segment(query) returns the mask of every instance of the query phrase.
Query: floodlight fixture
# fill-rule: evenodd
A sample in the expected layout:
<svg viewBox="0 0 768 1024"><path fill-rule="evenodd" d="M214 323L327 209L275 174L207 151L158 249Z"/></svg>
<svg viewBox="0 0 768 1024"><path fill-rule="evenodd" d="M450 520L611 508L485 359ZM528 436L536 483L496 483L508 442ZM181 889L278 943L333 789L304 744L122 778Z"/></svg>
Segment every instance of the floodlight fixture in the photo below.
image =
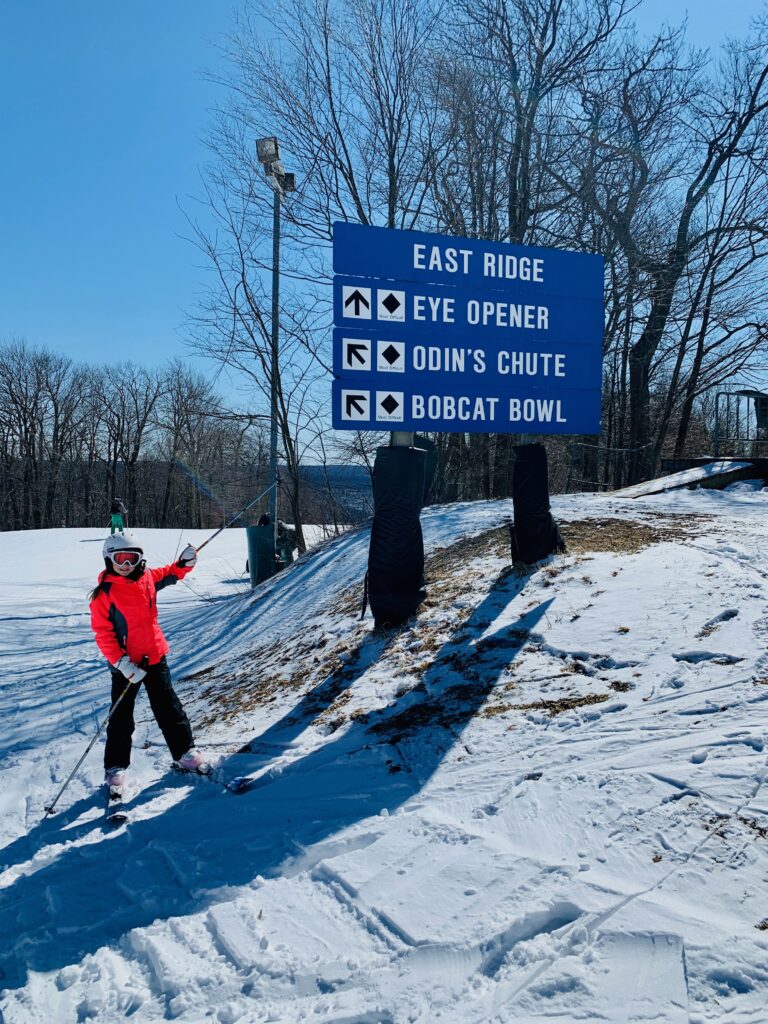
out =
<svg viewBox="0 0 768 1024"><path fill-rule="evenodd" d="M278 436L277 395L279 326L280 242L280 220L281 204L284 194L296 190L295 174L287 173L280 159L280 147L276 136L256 140L257 158L264 168L268 182L274 191L273 218L272 299L271 335L270 470L270 491L269 510L273 533L272 538L273 548L276 552L277 528L277 501L279 481L278 472L277 445Z"/></svg>
<svg viewBox="0 0 768 1024"><path fill-rule="evenodd" d="M259 161L266 166L272 164L280 159L280 149L278 141L276 137L268 137L256 140L257 156Z"/></svg>

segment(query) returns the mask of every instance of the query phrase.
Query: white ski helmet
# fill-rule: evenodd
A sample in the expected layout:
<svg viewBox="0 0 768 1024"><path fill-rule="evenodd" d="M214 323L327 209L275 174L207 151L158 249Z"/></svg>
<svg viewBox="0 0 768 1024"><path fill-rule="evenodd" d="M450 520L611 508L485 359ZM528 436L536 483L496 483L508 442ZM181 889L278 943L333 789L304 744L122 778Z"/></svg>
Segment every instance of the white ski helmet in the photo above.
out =
<svg viewBox="0 0 768 1024"><path fill-rule="evenodd" d="M143 550L136 538L128 529L123 532L118 532L106 538L102 551L104 558L111 563L111 567L118 575L127 576L135 570L143 559Z"/></svg>

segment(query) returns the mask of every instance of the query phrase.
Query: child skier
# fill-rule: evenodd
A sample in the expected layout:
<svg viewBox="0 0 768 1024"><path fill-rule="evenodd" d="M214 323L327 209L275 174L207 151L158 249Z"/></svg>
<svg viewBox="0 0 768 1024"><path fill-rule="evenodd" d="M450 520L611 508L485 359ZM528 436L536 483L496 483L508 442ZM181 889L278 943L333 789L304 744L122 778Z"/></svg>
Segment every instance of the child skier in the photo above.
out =
<svg viewBox="0 0 768 1024"><path fill-rule="evenodd" d="M127 510L121 499L115 498L110 509L110 533L113 534L117 531L124 532L127 525Z"/></svg>
<svg viewBox="0 0 768 1024"><path fill-rule="evenodd" d="M156 592L188 575L196 563L197 551L191 544L187 546L176 563L161 568L147 569L142 548L130 531L108 536L103 545L105 567L90 598L91 622L98 646L110 665L112 677L112 706L131 683L108 723L104 758L105 780L110 790L122 788L124 772L130 764L131 740L134 729L133 709L140 682L144 682L152 711L171 752L175 767L187 771L205 771L207 767L204 756L195 748L190 723L173 688L166 657L169 647L158 621Z"/></svg>

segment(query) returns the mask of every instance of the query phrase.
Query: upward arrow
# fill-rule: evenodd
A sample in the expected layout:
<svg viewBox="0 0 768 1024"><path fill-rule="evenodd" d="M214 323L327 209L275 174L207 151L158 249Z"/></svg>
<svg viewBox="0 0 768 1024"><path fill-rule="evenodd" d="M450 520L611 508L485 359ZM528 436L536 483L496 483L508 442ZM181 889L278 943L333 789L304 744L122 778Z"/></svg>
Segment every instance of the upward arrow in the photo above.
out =
<svg viewBox="0 0 768 1024"><path fill-rule="evenodd" d="M354 315L359 317L361 303L366 309L370 309L370 303L360 291L356 289L351 295L349 295L344 304L345 309L350 306L351 303L354 303Z"/></svg>

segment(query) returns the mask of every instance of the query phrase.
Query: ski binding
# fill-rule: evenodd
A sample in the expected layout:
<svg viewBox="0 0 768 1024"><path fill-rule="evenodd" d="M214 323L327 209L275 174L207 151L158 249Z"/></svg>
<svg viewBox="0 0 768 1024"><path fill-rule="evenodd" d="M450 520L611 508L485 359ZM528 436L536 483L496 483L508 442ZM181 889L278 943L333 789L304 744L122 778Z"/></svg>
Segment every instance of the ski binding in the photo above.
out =
<svg viewBox="0 0 768 1024"><path fill-rule="evenodd" d="M128 821L128 814L123 805L123 794L122 787L109 787L108 794L108 799L106 811L106 819L109 824L117 825Z"/></svg>

